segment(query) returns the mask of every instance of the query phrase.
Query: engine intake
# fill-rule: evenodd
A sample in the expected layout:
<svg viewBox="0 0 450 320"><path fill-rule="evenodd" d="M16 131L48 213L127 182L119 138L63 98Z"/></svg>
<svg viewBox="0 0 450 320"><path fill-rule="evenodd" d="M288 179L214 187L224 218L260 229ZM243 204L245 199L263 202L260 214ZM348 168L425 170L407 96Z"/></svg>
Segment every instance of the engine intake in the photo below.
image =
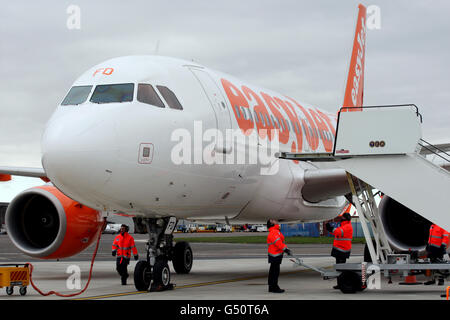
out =
<svg viewBox="0 0 450 320"><path fill-rule="evenodd" d="M5 223L9 236L18 249L30 256L45 259L54 259L72 256L82 251L92 243L102 226L101 214L95 210L82 205L66 196L52 186L43 186L28 189L16 196L9 205L5 217Z"/></svg>
<svg viewBox="0 0 450 320"><path fill-rule="evenodd" d="M395 251L406 251L410 250L423 252L427 244L431 222L421 216L390 197L384 196L379 206L380 214L384 229L391 245Z"/></svg>

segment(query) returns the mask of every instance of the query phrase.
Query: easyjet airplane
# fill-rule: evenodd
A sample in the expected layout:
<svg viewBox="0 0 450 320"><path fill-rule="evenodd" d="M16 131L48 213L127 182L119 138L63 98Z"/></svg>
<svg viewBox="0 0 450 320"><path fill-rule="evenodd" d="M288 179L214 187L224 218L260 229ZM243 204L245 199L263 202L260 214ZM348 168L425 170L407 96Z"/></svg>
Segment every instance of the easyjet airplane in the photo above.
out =
<svg viewBox="0 0 450 320"><path fill-rule="evenodd" d="M317 153L331 152L334 144L337 115L276 92L249 84L236 78L193 62L159 56L128 56L108 60L89 69L77 79L46 125L42 138L42 168L0 168L0 174L42 177L48 181L47 185L30 188L20 193L11 201L6 214L6 227L13 243L27 255L44 259L64 258L77 254L90 245L102 227L102 216L105 212L133 215L137 229L149 231L148 258L136 264L135 283L138 290L148 290L152 280L167 284L170 279L168 261L172 261L177 273L189 273L194 258L189 244L184 242L173 244L172 233L178 219L235 223L265 222L270 216L284 222L308 222L328 220L338 216L348 203L345 196L349 193L345 171L317 169L312 163L277 159L274 151ZM366 37L366 8L360 4L343 106L361 107L363 102L364 68ZM385 217L395 210L398 216L385 220L398 227L398 219L414 213L385 196L382 210ZM420 247L426 242L407 243L412 239L392 228L390 236L396 240L397 247ZM268 162L252 161L250 156L254 150L266 156L270 155ZM415 222L422 229L423 219ZM245 154L244 161L235 160Z"/></svg>

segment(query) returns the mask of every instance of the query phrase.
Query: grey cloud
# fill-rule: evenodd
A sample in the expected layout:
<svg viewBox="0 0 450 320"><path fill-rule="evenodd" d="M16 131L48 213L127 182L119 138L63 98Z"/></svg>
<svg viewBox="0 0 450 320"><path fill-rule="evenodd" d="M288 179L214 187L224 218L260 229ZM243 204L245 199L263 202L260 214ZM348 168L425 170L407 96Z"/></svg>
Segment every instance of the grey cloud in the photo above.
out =
<svg viewBox="0 0 450 320"><path fill-rule="evenodd" d="M159 54L194 60L209 67L241 78L255 85L266 87L331 111L336 111L342 102L358 1L199 1L130 1L42 1L36 2L16 1L2 4L0 38L1 105L0 117L5 126L0 126L0 163L13 157L15 145L20 159L25 155L19 145L39 145L39 139L45 123L74 80L91 66L113 57L134 54L153 54L159 40ZM450 48L447 39L450 29L447 15L450 5L447 1L374 1L365 5L375 4L381 8L382 29L368 32L365 85L365 101L366 105L413 102L418 104L425 119L423 126L424 136L430 140L450 138L448 78ZM66 28L67 8L71 3L81 7L81 30L70 31Z"/></svg>

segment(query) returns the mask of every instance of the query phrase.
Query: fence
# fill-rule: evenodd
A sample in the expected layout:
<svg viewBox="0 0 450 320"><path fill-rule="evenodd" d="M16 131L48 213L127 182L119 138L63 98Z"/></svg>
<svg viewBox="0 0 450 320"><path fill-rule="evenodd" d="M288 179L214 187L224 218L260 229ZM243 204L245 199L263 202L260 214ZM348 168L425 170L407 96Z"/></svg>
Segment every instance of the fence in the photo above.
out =
<svg viewBox="0 0 450 320"><path fill-rule="evenodd" d="M329 236L333 235L329 234L325 227L325 223L302 223L300 224L281 224L281 231L284 236L297 236L310 237ZM352 222L353 232L353 237L355 238L364 237L364 234L361 225L360 221ZM339 226L338 222L333 224L335 227Z"/></svg>

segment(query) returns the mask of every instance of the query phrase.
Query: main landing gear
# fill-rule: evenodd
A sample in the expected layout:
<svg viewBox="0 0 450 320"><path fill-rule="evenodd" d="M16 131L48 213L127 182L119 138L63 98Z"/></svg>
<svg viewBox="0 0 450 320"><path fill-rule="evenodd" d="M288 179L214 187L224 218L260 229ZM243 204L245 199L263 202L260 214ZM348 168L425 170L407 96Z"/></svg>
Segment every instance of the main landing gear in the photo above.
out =
<svg viewBox="0 0 450 320"><path fill-rule="evenodd" d="M138 291L161 291L173 289L173 285L170 282L170 269L167 261L172 261L175 271L179 274L186 274L190 272L193 262L193 257L192 250L188 242L178 242L173 246L173 234L177 221L175 217L167 218L146 218L145 220L149 236L149 240L147 244L147 257L145 261L141 260L136 264L134 272L134 280L135 286Z"/></svg>

